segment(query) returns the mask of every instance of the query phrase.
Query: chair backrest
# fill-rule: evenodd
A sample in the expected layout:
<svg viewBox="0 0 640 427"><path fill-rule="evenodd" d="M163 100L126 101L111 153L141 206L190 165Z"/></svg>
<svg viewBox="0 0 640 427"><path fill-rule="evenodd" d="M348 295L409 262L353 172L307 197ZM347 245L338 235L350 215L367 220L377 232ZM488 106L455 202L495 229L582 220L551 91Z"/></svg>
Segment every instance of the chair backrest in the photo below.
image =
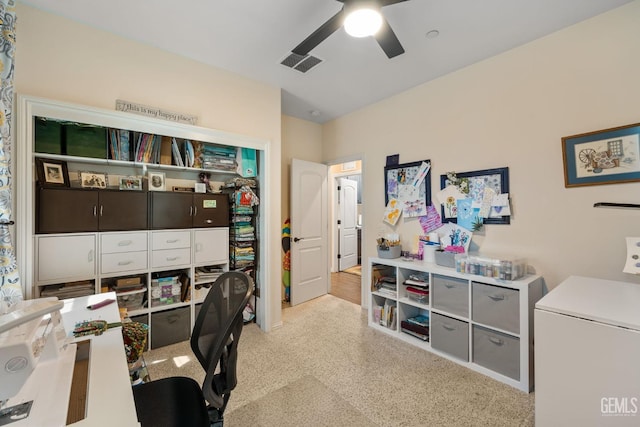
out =
<svg viewBox="0 0 640 427"><path fill-rule="evenodd" d="M210 406L223 410L229 397L225 398L235 386L237 382L236 375L237 347L243 324L243 311L248 302L254 287L253 281L247 274L240 272L225 272L214 282L200 308L193 330L190 343L193 351L206 373L202 388L203 393Z"/></svg>

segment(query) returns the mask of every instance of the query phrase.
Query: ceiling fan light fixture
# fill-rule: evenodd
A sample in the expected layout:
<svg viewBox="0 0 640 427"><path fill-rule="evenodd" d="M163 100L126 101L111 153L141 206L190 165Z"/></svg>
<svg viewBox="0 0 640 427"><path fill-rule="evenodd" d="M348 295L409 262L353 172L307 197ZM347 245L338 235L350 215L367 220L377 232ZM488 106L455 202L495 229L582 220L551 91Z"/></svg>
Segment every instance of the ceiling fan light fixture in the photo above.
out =
<svg viewBox="0 0 640 427"><path fill-rule="evenodd" d="M382 25L382 16L379 11L374 8L360 8L352 11L345 17L344 26L346 32L353 37L357 37L360 38L375 35Z"/></svg>

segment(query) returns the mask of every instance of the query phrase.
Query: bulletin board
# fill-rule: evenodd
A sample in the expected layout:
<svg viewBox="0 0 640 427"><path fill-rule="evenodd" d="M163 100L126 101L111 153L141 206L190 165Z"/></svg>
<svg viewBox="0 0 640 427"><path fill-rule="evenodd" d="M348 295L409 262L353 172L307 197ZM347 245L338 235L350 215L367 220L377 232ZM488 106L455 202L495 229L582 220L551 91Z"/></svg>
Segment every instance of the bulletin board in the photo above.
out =
<svg viewBox="0 0 640 427"><path fill-rule="evenodd" d="M431 205L431 175L430 160L423 160L414 162L401 164L389 165L384 168L385 182L385 205L388 205L390 199L397 199L404 208L405 213L410 212L410 216L421 216L426 215L426 206ZM427 163L429 167L423 178L420 174L423 169L423 163ZM421 179L419 185L414 186L415 181ZM421 212L424 206L425 211Z"/></svg>

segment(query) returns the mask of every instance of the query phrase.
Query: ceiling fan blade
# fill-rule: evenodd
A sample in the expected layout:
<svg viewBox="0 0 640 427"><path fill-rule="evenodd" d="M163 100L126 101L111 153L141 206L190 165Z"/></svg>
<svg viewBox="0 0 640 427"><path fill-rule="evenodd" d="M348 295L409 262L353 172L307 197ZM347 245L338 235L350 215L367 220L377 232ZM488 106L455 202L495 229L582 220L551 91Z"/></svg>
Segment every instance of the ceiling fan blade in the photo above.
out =
<svg viewBox="0 0 640 427"><path fill-rule="evenodd" d="M392 5L394 4L404 2L409 0L380 0L380 6L382 7Z"/></svg>
<svg viewBox="0 0 640 427"><path fill-rule="evenodd" d="M390 59L394 57L404 53L405 51L397 37L392 29L386 20L387 19L383 19L382 26L378 32L375 36L378 43L388 57Z"/></svg>
<svg viewBox="0 0 640 427"><path fill-rule="evenodd" d="M336 31L343 25L344 19L342 8L339 12L323 24L302 42L292 50L293 53L304 56L306 55L319 44Z"/></svg>
<svg viewBox="0 0 640 427"><path fill-rule="evenodd" d="M381 7L382 7L395 4L398 3L407 1L409 0L379 0L378 2L380 6ZM348 0L336 0L342 3L346 3L350 1Z"/></svg>

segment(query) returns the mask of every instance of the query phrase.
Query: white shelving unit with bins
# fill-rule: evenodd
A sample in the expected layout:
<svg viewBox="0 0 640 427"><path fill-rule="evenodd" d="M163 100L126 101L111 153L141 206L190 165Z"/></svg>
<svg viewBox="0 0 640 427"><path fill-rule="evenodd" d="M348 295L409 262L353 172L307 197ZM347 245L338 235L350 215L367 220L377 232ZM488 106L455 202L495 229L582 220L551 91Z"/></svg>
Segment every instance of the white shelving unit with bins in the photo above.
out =
<svg viewBox="0 0 640 427"><path fill-rule="evenodd" d="M167 344L160 337L189 338L198 305L203 301L209 286L221 272L229 270L229 219L228 196L224 194L171 192L172 187L193 187L201 172L208 172L214 189L237 174L229 170L207 170L197 167L178 166L174 152L167 153L166 146L153 158L161 164L138 161L115 160L109 150L108 138L112 130L126 130L131 134L161 135L156 141L193 141L195 147L209 144L256 149L259 155L269 145L266 141L188 125L141 116L25 96L18 96L16 208L20 221L16 226L18 261L26 296L30 298L45 295L54 287L66 286L72 292L98 293L116 287L121 305L129 306L129 315L150 325L150 342L152 347ZM36 141L36 127L43 124L42 118L47 123L69 128L65 132L105 135L106 147L96 150L105 153L102 158L84 145L82 134L75 143L75 151ZM38 159L50 159L68 168L70 187L45 188L36 182ZM146 183L142 191L118 191L119 178L133 176L145 178L148 171L164 172L166 191L148 191ZM107 175L109 188L93 189L80 188L80 182L74 179L80 171L89 171ZM268 244L264 239L255 245L261 250ZM258 265L256 276L265 275ZM170 209L180 209L179 214L173 215ZM257 298L257 304L264 305L264 300ZM255 179L260 182L263 177L259 174Z"/></svg>
<svg viewBox="0 0 640 427"><path fill-rule="evenodd" d="M528 275L518 280L504 281L486 277L455 272L455 269L421 261L407 261L400 259L369 258L368 266L371 283L368 322L369 326L396 338L449 359L461 365L526 392L533 391L533 305L543 296L543 278L538 275ZM423 292L408 292L405 282L414 276L424 280L423 288L428 288L428 296ZM402 332L402 323L415 318L422 321L422 329L413 328L410 332ZM381 285L380 277L386 277L386 285ZM427 317L430 321L425 331L424 321ZM390 315L393 320L385 322L383 318ZM414 330L420 330L418 334L409 334Z"/></svg>

